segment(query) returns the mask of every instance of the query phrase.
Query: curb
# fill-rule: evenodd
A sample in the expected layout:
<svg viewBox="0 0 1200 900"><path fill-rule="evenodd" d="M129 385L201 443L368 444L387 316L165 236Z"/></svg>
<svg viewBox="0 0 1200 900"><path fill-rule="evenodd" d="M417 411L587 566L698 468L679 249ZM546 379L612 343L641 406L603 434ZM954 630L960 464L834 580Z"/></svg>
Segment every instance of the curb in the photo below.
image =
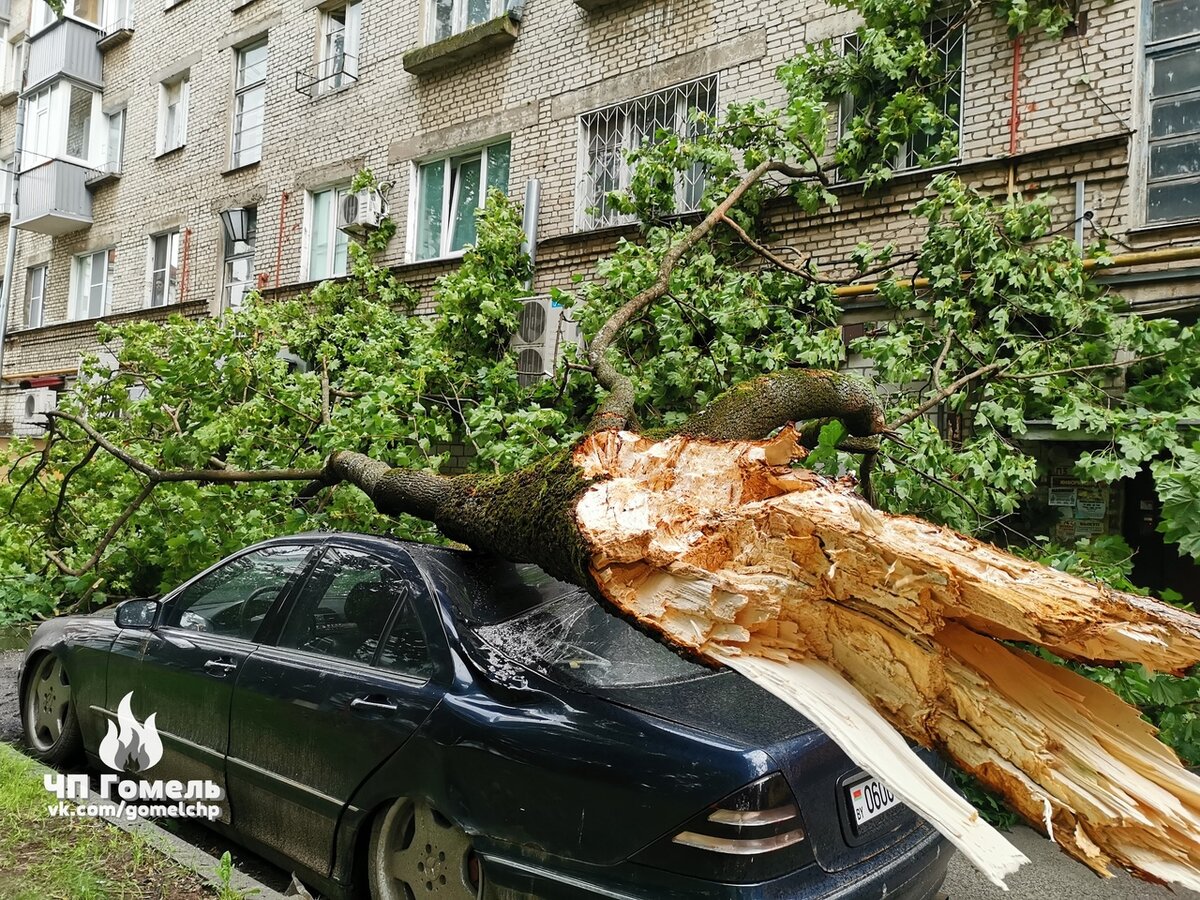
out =
<svg viewBox="0 0 1200 900"><path fill-rule="evenodd" d="M126 832L140 836L152 847L178 864L199 876L205 883L214 888L222 887L215 877L219 860L149 820L138 818L131 821L115 816L101 815L97 817ZM248 900L289 900L285 896L261 883L250 876L234 868L230 880L230 887L246 895ZM101 798L89 790L88 799L101 802Z"/></svg>
<svg viewBox="0 0 1200 900"><path fill-rule="evenodd" d="M115 816L99 815L95 817L127 833L138 835L149 845L179 865L197 875L209 886L215 889L222 886L216 879L218 859L164 829L153 822L139 817L131 821ZM248 900L296 900L287 897L235 868L231 873L230 886L246 896ZM62 774L27 755L21 745L9 745L32 763L39 775ZM103 800L89 789L87 800L99 803Z"/></svg>

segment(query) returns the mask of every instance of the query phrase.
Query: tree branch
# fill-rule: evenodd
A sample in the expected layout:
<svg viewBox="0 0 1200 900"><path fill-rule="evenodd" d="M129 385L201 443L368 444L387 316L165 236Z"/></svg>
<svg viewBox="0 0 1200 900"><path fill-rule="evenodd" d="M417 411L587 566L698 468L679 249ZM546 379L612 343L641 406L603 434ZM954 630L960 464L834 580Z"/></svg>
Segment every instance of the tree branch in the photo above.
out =
<svg viewBox="0 0 1200 900"><path fill-rule="evenodd" d="M893 431L917 419L965 386L978 379L1002 370L1011 363L994 363L979 368L959 378L913 410L890 423L886 427L887 432Z"/></svg>
<svg viewBox="0 0 1200 900"><path fill-rule="evenodd" d="M587 353L600 385L609 392L593 416L588 431L595 431L610 428L624 428L636 424L634 412L634 386L631 378L619 371L606 354L625 326L646 308L667 293L671 275L684 255L710 232L767 172L778 171L793 177L819 177L814 173L778 161L766 160L751 169L720 203L684 237L668 249L661 262L656 280L614 312L603 325L591 343Z"/></svg>
<svg viewBox="0 0 1200 900"><path fill-rule="evenodd" d="M134 499L129 502L121 514L112 523L94 549L92 554L82 567L75 569L66 564L55 551L47 551L47 556L62 573L76 577L81 576L92 569L97 565L108 546L119 532L150 495L156 485L154 481L148 481Z"/></svg>

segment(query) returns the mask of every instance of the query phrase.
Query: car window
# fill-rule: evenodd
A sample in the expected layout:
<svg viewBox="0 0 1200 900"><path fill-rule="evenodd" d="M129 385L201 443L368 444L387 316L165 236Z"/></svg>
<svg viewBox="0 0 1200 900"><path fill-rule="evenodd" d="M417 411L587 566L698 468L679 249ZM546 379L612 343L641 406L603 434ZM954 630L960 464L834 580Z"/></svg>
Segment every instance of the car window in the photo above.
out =
<svg viewBox="0 0 1200 900"><path fill-rule="evenodd" d="M410 595L411 586L393 571L387 562L371 554L347 548L330 548L316 565L280 637L280 646L368 664L373 661L390 618L398 603Z"/></svg>
<svg viewBox="0 0 1200 900"><path fill-rule="evenodd" d="M237 557L189 585L172 601L167 612L166 625L227 636L252 639L266 614L301 568L311 549L304 546L281 545L268 547Z"/></svg>
<svg viewBox="0 0 1200 900"><path fill-rule="evenodd" d="M476 628L475 635L510 659L567 684L588 688L625 688L657 686L708 676L712 671L697 663L683 658L665 646L605 610L584 591L577 589L571 594L547 601L504 622Z"/></svg>
<svg viewBox="0 0 1200 900"><path fill-rule="evenodd" d="M428 646L415 606L415 593L404 600L379 653L376 664L383 668L423 678L429 678L434 672Z"/></svg>

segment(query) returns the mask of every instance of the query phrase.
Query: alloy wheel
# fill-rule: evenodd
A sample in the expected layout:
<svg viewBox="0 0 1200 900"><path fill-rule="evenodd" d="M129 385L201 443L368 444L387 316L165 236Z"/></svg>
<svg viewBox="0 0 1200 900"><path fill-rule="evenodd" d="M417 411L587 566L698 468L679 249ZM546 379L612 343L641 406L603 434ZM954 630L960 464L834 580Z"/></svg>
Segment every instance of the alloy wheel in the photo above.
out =
<svg viewBox="0 0 1200 900"><path fill-rule="evenodd" d="M65 668L59 658L47 654L39 663L30 680L26 695L27 737L37 750L45 752L51 750L59 740L71 714L71 691Z"/></svg>
<svg viewBox="0 0 1200 900"><path fill-rule="evenodd" d="M443 898L447 900L469 900L481 895L480 869L468 836L425 802L403 799L395 803L387 813L373 838L373 886L377 900L420 900L424 898Z"/></svg>

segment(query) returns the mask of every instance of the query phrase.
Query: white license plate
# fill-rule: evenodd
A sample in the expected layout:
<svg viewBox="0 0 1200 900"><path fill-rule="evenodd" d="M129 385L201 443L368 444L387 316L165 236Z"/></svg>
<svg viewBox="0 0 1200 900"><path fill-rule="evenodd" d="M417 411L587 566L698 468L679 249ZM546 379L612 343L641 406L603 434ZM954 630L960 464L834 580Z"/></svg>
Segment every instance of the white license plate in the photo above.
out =
<svg viewBox="0 0 1200 900"><path fill-rule="evenodd" d="M870 777L847 786L850 807L857 826L861 826L899 804L899 800L888 787L874 777Z"/></svg>

